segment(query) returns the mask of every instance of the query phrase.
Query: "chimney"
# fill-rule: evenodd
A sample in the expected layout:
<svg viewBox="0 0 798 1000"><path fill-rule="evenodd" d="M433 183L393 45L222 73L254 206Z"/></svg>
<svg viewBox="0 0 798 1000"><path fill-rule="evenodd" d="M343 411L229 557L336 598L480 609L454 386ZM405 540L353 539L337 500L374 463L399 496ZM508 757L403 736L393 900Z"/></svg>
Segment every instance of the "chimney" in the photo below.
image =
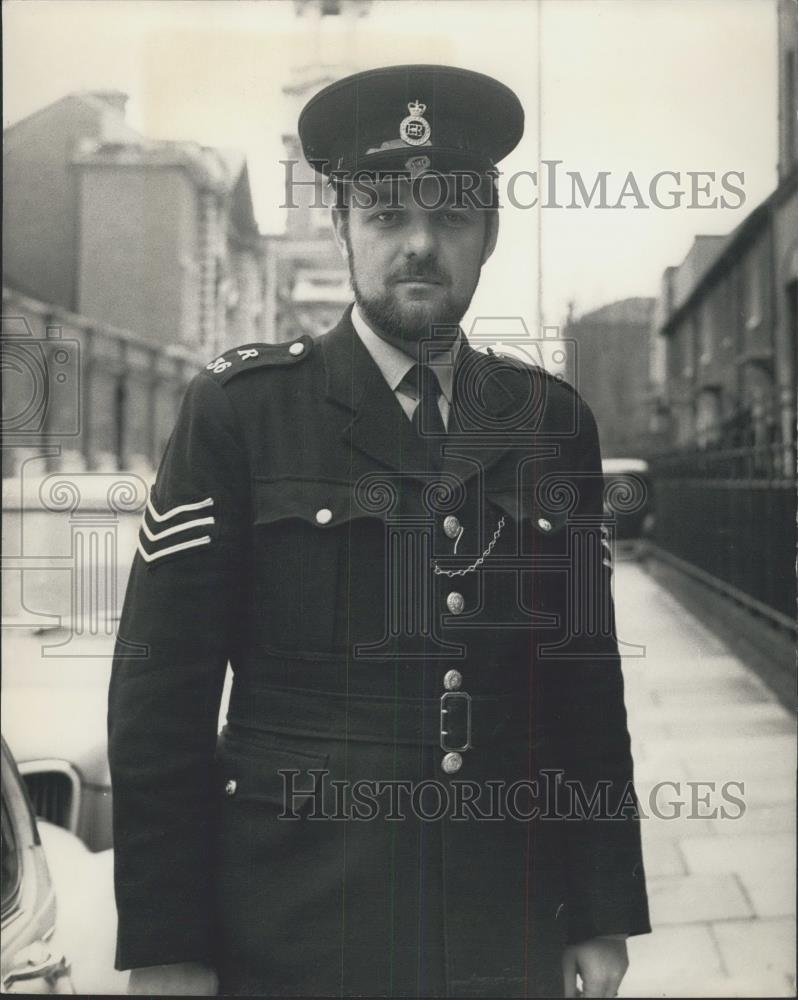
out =
<svg viewBox="0 0 798 1000"><path fill-rule="evenodd" d="M129 96L122 91L114 90L99 90L95 91L91 91L91 96L108 104L112 107L124 117L126 106Z"/></svg>

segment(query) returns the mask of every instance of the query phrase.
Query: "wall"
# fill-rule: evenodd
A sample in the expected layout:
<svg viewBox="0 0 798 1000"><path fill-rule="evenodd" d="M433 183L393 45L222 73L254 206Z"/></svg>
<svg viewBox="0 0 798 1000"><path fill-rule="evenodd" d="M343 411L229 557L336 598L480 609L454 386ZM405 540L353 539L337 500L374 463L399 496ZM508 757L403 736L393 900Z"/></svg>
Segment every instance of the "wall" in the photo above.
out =
<svg viewBox="0 0 798 1000"><path fill-rule="evenodd" d="M7 130L4 138L3 253L3 274L5 283L21 289L28 294L72 310L76 309L76 262L74 250L76 244L78 221L76 198L76 177L69 163L78 137L99 135L99 114L89 106L77 100L67 100L56 103Z"/></svg>
<svg viewBox="0 0 798 1000"><path fill-rule="evenodd" d="M648 391L650 356L650 317L655 301L650 299L631 299L604 307L569 324L564 335L577 341L578 390L593 410L599 429L603 457L642 457L646 452L649 438L648 421Z"/></svg>
<svg viewBox="0 0 798 1000"><path fill-rule="evenodd" d="M80 199L81 227L79 254L79 312L96 320L130 329L163 344L196 341L197 329L184 323L184 306L196 297L196 274L193 262L198 251L196 194L187 174L178 168L86 164L81 167Z"/></svg>
<svg viewBox="0 0 798 1000"><path fill-rule="evenodd" d="M673 444L677 446L743 443L764 444L780 439L788 443L794 439L794 388L796 373L796 298L798 294L798 186L795 175L773 195L758 224L730 245L729 258L705 281L667 335L667 398L672 414Z"/></svg>

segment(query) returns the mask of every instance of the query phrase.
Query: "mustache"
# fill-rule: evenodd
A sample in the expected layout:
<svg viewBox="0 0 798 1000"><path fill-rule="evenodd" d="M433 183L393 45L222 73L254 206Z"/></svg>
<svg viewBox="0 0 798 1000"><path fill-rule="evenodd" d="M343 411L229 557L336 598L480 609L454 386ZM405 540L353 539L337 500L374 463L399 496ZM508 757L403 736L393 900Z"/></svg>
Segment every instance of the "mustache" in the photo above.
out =
<svg viewBox="0 0 798 1000"><path fill-rule="evenodd" d="M448 275L435 264L434 263L426 265L418 265L403 268L391 276L391 283L398 283L404 281L422 280L431 281L435 281L441 284L448 284Z"/></svg>

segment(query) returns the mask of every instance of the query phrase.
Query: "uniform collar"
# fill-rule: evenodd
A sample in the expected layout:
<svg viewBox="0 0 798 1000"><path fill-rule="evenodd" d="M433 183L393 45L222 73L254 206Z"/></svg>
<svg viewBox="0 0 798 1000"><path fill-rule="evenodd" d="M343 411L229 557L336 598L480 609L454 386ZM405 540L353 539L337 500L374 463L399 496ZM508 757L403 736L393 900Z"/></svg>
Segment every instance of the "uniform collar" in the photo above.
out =
<svg viewBox="0 0 798 1000"><path fill-rule="evenodd" d="M351 411L352 419L341 432L347 445L367 455L384 467L402 471L424 468L428 457L426 449L388 384L378 364L355 329L350 305L336 327L320 338L321 353L326 374L326 401ZM457 362L458 398L463 392L465 400L460 418L456 404L453 409L454 422L449 431L443 470L456 475L463 481L489 468L517 442L519 436L507 432L509 415L528 413L531 399L540 403L531 415L533 432L537 429L536 416L545 402L545 386L541 395L519 371L517 375L493 358L474 351L461 332Z"/></svg>
<svg viewBox="0 0 798 1000"><path fill-rule="evenodd" d="M415 363L415 359L394 345L382 339L373 329L362 315L356 303L351 312L351 321L358 336L368 351L392 391L396 390ZM430 355L429 361L430 367L434 370L440 384L441 391L451 405L454 379L454 365L463 340L463 335L461 330L456 339L442 351Z"/></svg>

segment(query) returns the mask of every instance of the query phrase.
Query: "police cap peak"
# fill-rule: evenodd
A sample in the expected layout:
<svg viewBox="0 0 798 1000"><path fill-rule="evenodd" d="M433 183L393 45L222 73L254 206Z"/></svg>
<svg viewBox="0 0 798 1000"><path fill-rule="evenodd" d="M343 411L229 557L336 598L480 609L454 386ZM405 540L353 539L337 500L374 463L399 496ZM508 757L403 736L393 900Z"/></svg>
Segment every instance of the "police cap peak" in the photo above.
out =
<svg viewBox="0 0 798 1000"><path fill-rule="evenodd" d="M324 88L308 101L300 115L298 130L305 157L318 173L343 179L358 172L415 174L427 170L490 173L498 162L513 150L523 136L524 112L518 97L509 87L486 75L461 68L432 65L400 65L365 71L343 78Z"/></svg>

